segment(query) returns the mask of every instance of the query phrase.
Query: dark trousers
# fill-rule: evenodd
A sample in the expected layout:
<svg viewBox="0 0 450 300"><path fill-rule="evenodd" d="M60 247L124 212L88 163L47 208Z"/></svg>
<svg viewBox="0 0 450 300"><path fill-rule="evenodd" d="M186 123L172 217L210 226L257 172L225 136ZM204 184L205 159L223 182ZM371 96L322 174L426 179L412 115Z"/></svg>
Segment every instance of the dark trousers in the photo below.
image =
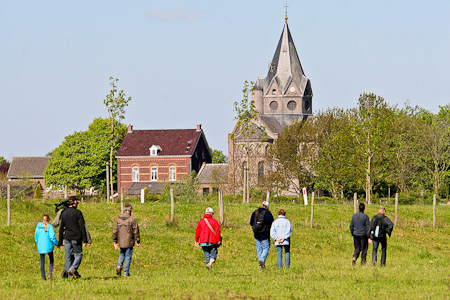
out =
<svg viewBox="0 0 450 300"><path fill-rule="evenodd" d="M42 279L46 280L45 267L45 254L40 254L40 267ZM49 277L52 276L52 272L54 263L54 257L53 252L49 252L48 254L49 258Z"/></svg>
<svg viewBox="0 0 450 300"><path fill-rule="evenodd" d="M375 264L377 261L377 253L380 242L381 244L382 251L381 260L381 265L385 265L386 263L386 259L387 241L386 236L382 238L377 238L373 240L372 262L373 263Z"/></svg>
<svg viewBox="0 0 450 300"><path fill-rule="evenodd" d="M357 259L359 259L358 258L361 252L361 262L362 264L366 263L367 254L368 248L368 240L367 236L353 236L354 241L354 245L355 251L353 257Z"/></svg>

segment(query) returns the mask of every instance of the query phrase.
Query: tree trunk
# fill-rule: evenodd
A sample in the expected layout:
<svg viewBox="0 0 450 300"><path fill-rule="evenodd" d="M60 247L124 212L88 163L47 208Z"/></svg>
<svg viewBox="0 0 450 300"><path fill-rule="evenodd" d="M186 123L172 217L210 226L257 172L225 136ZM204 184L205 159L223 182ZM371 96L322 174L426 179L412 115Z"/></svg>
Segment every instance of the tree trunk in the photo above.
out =
<svg viewBox="0 0 450 300"><path fill-rule="evenodd" d="M371 156L368 156L368 163L366 173L366 200L367 204L371 204Z"/></svg>

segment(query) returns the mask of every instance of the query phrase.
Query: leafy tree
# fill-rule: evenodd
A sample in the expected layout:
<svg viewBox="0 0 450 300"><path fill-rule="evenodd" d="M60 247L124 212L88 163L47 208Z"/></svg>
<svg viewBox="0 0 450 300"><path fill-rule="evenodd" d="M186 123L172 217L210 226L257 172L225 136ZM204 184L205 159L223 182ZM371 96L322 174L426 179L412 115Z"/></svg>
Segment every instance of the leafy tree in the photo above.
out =
<svg viewBox="0 0 450 300"><path fill-rule="evenodd" d="M315 174L311 163L317 158L316 137L316 133L313 118L304 121L300 121L286 127L281 135L268 150L267 155L267 160L272 164L273 168L268 172L267 181L272 182L272 190L287 190L295 193L300 194L303 187L310 188L314 182Z"/></svg>
<svg viewBox="0 0 450 300"><path fill-rule="evenodd" d="M421 158L421 165L425 169L426 173L433 184L434 193L438 194L442 184L450 171L450 105L447 105L440 108L439 114L433 114L424 110L421 113L421 117L425 126L421 129L420 134L422 144L420 156Z"/></svg>
<svg viewBox="0 0 450 300"><path fill-rule="evenodd" d="M236 129L231 138L235 143L236 146L242 150L245 158L243 174L243 202L249 202L250 195L251 173L250 171L251 167L250 157L257 155L258 150L265 141L267 135L264 127L257 124L258 114L254 101L249 96L253 94L255 83L246 81L245 80L242 92L243 94L243 100L234 102L234 110L236 113L235 120L237 120ZM235 170L237 167L237 163L240 163L236 157L233 158Z"/></svg>
<svg viewBox="0 0 450 300"><path fill-rule="evenodd" d="M354 111L352 118L352 136L355 140L357 144L357 154L364 158L360 161L365 165L364 175L365 179L364 190L366 194L366 199L367 203L371 204L371 196L374 180L381 177L383 173L382 165L384 150L386 146L386 132L388 132L388 122L390 115L390 109L383 97L377 96L372 93L367 94L363 92L358 101L358 106Z"/></svg>
<svg viewBox="0 0 450 300"><path fill-rule="evenodd" d="M358 178L355 174L362 173L355 169L359 166L355 163L358 159L356 151L355 142L352 138L351 134L351 112L336 108L318 114L314 122L317 136L317 158L314 162L314 169L317 176L315 184L315 188L326 190L331 192L333 198L337 200L339 196L343 194L344 190L354 188L357 184Z"/></svg>
<svg viewBox="0 0 450 300"><path fill-rule="evenodd" d="M101 190L105 188L105 166L104 162L107 161L110 153L110 121L106 119L96 118L87 131L77 132L66 137L62 144L54 150L51 158L44 173L44 177L48 186L53 185L56 187L63 186L78 190L81 192L91 187L95 187ZM115 125L119 138L115 140L113 146L113 155L117 153L126 130L126 126L117 122ZM114 169L117 166L113 165Z"/></svg>
<svg viewBox="0 0 450 300"><path fill-rule="evenodd" d="M0 180L6 179L7 173L9 169L10 165L10 162L4 158L5 157L0 156Z"/></svg>
<svg viewBox="0 0 450 300"><path fill-rule="evenodd" d="M212 155L212 163L216 164L221 163L226 163L228 162L228 158L222 151L210 148Z"/></svg>
<svg viewBox="0 0 450 300"><path fill-rule="evenodd" d="M166 200L170 200L170 189L173 189L175 196L179 197L180 200L184 202L189 202L194 200L199 197L197 192L200 186L197 179L197 175L195 171L192 171L191 174L187 175L182 179L178 182L173 183L167 182L164 186L161 196L161 198Z"/></svg>
<svg viewBox="0 0 450 300"><path fill-rule="evenodd" d="M118 91L116 84L119 80L112 77L109 78L111 88L110 92L103 101L106 106L108 111L111 130L110 133L110 162L111 170L110 174L111 194L113 194L113 178L114 176L112 171L114 151L114 146L121 137L121 133L119 128L117 128L116 124L120 124L120 121L124 119L125 112L125 108L131 100L131 97L126 98L126 96L123 90Z"/></svg>
<svg viewBox="0 0 450 300"><path fill-rule="evenodd" d="M34 199L42 199L43 196L42 187L40 183L41 182L38 182L35 188L34 195Z"/></svg>

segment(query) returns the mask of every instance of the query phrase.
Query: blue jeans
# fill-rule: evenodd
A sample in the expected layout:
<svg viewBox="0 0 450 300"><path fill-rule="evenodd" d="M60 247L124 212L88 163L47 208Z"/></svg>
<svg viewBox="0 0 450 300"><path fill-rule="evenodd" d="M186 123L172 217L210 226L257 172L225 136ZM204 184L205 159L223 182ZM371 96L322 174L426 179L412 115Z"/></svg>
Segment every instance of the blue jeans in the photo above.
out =
<svg viewBox="0 0 450 300"><path fill-rule="evenodd" d="M77 272L78 269L81 263L83 255L82 250L82 243L81 241L73 240L68 240L64 239L63 242L64 247L65 251L65 258L64 271L69 271ZM75 254L75 259L73 259L73 254Z"/></svg>
<svg viewBox="0 0 450 300"><path fill-rule="evenodd" d="M133 247L129 248L120 248L120 253L118 262L118 266L122 267L125 260L124 272L123 270L124 275L130 275L129 271L132 257L133 251Z"/></svg>
<svg viewBox="0 0 450 300"><path fill-rule="evenodd" d="M281 246L276 246L277 248L277 265L279 268L283 268L283 262L282 258L283 248L284 246L285 252L285 266L288 267L290 266L290 245L279 245Z"/></svg>
<svg viewBox="0 0 450 300"><path fill-rule="evenodd" d="M45 267L45 254L40 254L40 267L42 279L46 280ZM49 276L53 275L52 274L54 261L54 257L53 252L49 252L48 254L50 263L49 264Z"/></svg>
<svg viewBox="0 0 450 300"><path fill-rule="evenodd" d="M218 253L217 247L215 246L202 246L202 249L204 253L206 264L208 264L210 260L211 259L212 259L216 260Z"/></svg>
<svg viewBox="0 0 450 300"><path fill-rule="evenodd" d="M255 239L256 250L257 254L258 261L262 261L265 262L269 252L270 248L270 239L261 240Z"/></svg>
<svg viewBox="0 0 450 300"><path fill-rule="evenodd" d="M372 263L376 264L377 260L377 253L380 242L381 244L382 251L381 260L381 264L383 267L386 263L387 242L386 237L385 236L384 238L380 238L376 240L374 238L373 242L372 261Z"/></svg>

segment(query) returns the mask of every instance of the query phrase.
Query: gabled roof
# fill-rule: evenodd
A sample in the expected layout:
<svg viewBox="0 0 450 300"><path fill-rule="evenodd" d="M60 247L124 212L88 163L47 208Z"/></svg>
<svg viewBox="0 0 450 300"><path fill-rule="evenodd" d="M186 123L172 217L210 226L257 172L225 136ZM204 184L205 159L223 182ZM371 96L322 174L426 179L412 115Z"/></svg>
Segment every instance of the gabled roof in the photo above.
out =
<svg viewBox="0 0 450 300"><path fill-rule="evenodd" d="M147 188L147 191L150 193L160 194L162 191L164 187L165 183L161 182L154 182L150 183L140 182L136 182L131 185L131 186L126 193L130 195L140 195L142 189Z"/></svg>
<svg viewBox="0 0 450 300"><path fill-rule="evenodd" d="M8 178L16 178L24 176L34 178L42 178L50 157L13 157L10 167L7 174Z"/></svg>
<svg viewBox="0 0 450 300"><path fill-rule="evenodd" d="M160 146L162 150L159 152L158 156L192 156L195 148L200 138L204 136L202 130L190 129L167 129L165 130L133 130L125 135L119 150L117 156L150 156L150 148L152 145L156 145Z"/></svg>
<svg viewBox="0 0 450 300"><path fill-rule="evenodd" d="M285 94L292 80L300 88L303 93L309 80L305 75L292 38L288 25L286 21L278 44L266 77L257 81L256 86L257 89L262 89L265 95L272 82L275 81L280 90L283 95Z"/></svg>
<svg viewBox="0 0 450 300"><path fill-rule="evenodd" d="M226 183L228 179L227 180L228 169L228 165L227 163L223 163L221 164L207 164L203 165L198 174L198 182L201 184L222 183Z"/></svg>

